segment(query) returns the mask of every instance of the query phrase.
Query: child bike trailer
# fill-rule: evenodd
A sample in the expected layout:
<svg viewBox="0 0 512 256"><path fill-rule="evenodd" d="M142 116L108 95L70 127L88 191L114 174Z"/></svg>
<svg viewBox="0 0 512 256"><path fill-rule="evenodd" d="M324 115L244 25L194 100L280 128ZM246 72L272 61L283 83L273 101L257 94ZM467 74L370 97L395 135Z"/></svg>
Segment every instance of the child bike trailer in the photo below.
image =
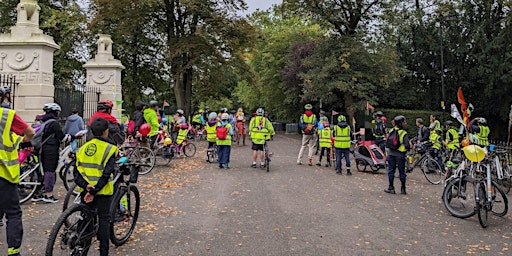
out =
<svg viewBox="0 0 512 256"><path fill-rule="evenodd" d="M367 170L367 166L373 173L377 173L380 168L385 169L386 164L386 160L385 155L379 147L372 141L359 141L356 145L353 152L356 163L357 170L362 172Z"/></svg>

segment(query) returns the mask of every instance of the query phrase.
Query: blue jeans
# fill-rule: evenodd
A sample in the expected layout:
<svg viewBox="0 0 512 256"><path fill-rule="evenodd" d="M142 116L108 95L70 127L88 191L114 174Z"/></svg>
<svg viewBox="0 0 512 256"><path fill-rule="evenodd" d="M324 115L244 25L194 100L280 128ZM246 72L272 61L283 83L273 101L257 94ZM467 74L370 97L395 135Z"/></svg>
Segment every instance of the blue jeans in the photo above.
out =
<svg viewBox="0 0 512 256"><path fill-rule="evenodd" d="M230 154L231 146L229 145L218 145L217 147L218 153L218 157L219 163L218 161L219 166L225 165L224 166L224 167L228 166L230 159Z"/></svg>
<svg viewBox="0 0 512 256"><path fill-rule="evenodd" d="M351 167L350 160L350 149L348 148L335 148L336 159L337 171L340 172L341 172L342 168L341 166L342 164L342 160L341 162L342 154L344 156L346 165L347 172L350 172L350 165Z"/></svg>
<svg viewBox="0 0 512 256"><path fill-rule="evenodd" d="M388 164L388 173L389 185L393 187L394 176L396 169L397 168L398 168L400 180L403 184L406 180L405 165L405 154L402 155L404 156L398 156L389 154L387 158Z"/></svg>

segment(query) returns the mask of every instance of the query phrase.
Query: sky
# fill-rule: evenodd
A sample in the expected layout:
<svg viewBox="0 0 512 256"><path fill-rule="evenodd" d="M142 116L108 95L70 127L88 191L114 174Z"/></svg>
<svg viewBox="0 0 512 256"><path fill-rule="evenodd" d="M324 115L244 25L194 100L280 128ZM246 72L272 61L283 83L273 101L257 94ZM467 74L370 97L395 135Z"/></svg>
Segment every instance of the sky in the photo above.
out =
<svg viewBox="0 0 512 256"><path fill-rule="evenodd" d="M267 10L269 8L274 4L279 4L283 1L279 0L245 0L248 6L248 8L247 12L250 13L254 12L257 9L263 10Z"/></svg>

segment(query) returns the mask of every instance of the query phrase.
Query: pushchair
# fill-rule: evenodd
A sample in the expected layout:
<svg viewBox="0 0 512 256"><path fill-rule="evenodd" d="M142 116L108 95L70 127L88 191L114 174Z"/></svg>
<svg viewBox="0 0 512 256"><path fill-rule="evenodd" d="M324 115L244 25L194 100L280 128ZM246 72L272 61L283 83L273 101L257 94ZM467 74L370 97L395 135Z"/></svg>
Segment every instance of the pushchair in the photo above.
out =
<svg viewBox="0 0 512 256"><path fill-rule="evenodd" d="M357 141L354 148L353 152L356 163L356 167L358 171L363 172L367 170L367 166L373 173L377 173L381 168L385 169L386 163L386 158L384 152L372 141Z"/></svg>

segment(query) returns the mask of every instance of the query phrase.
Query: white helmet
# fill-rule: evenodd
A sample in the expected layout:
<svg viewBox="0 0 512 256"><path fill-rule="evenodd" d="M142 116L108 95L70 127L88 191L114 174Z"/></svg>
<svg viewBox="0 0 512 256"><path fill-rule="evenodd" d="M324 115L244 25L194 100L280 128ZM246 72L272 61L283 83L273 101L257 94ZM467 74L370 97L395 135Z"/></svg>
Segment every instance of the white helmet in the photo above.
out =
<svg viewBox="0 0 512 256"><path fill-rule="evenodd" d="M46 103L43 108L43 111L47 112L54 111L59 111L59 112L61 111L61 107L56 103Z"/></svg>
<svg viewBox="0 0 512 256"><path fill-rule="evenodd" d="M217 113L216 112L212 112L210 113L208 118L210 119L208 120L213 120L217 118Z"/></svg>
<svg viewBox="0 0 512 256"><path fill-rule="evenodd" d="M228 120L229 119L229 115L227 113L223 113L221 116L221 120Z"/></svg>
<svg viewBox="0 0 512 256"><path fill-rule="evenodd" d="M260 116L261 116L265 113L264 112L263 108L259 108L256 110L256 114Z"/></svg>
<svg viewBox="0 0 512 256"><path fill-rule="evenodd" d="M177 112L178 113L181 115L184 115L184 111L182 109L178 109Z"/></svg>

